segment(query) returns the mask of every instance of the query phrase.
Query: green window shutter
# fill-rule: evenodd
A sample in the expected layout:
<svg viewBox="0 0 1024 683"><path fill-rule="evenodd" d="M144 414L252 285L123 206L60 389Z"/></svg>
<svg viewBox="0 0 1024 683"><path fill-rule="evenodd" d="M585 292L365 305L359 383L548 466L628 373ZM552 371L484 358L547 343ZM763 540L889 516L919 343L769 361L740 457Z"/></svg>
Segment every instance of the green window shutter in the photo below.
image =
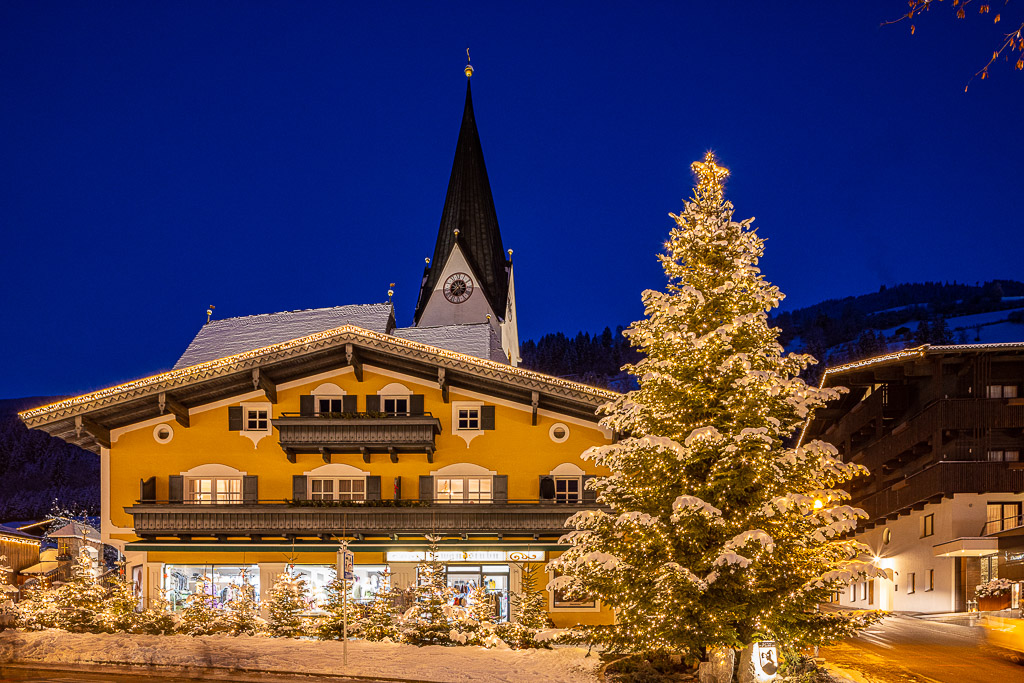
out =
<svg viewBox="0 0 1024 683"><path fill-rule="evenodd" d="M423 415L425 411L424 399L424 395L412 394L409 401L409 410L411 415Z"/></svg>
<svg viewBox="0 0 1024 683"><path fill-rule="evenodd" d="M245 475L243 478L243 503L254 504L258 503L258 476L254 475Z"/></svg>
<svg viewBox="0 0 1024 683"><path fill-rule="evenodd" d="M170 475L168 478L168 499L170 503L183 503L183 475Z"/></svg>
<svg viewBox="0 0 1024 683"><path fill-rule="evenodd" d="M508 496L508 479L507 475L494 475L492 483L492 494L494 502L504 503L507 502Z"/></svg>
<svg viewBox="0 0 1024 683"><path fill-rule="evenodd" d="M583 493L582 494L584 502L596 502L597 492L588 488L586 485L589 480L596 478L594 475L584 475L582 478Z"/></svg>
<svg viewBox="0 0 1024 683"><path fill-rule="evenodd" d="M495 430L495 405L483 405L481 408L481 430Z"/></svg>
<svg viewBox="0 0 1024 683"><path fill-rule="evenodd" d="M307 478L305 475L293 475L293 486L292 499L297 501L306 500Z"/></svg>
<svg viewBox="0 0 1024 683"><path fill-rule="evenodd" d="M300 416L312 416L316 413L315 397L311 395L300 395Z"/></svg>
<svg viewBox="0 0 1024 683"><path fill-rule="evenodd" d="M421 475L419 478L419 501L430 502L434 500L434 477L432 476Z"/></svg>
<svg viewBox="0 0 1024 683"><path fill-rule="evenodd" d="M241 406L232 406L228 408L229 431L242 431L243 427L243 410Z"/></svg>
<svg viewBox="0 0 1024 683"><path fill-rule="evenodd" d="M381 412L381 403L379 395L373 394L375 395L366 395L366 412L370 413L373 412Z"/></svg>
<svg viewBox="0 0 1024 683"><path fill-rule="evenodd" d="M539 490L540 500L545 501L553 501L555 498L555 486L554 477L550 475L540 475L539 480Z"/></svg>
<svg viewBox="0 0 1024 683"><path fill-rule="evenodd" d="M366 500L381 500L381 476L366 476Z"/></svg>
<svg viewBox="0 0 1024 683"><path fill-rule="evenodd" d="M147 479L140 479L140 502L154 502L156 499L156 477L151 477Z"/></svg>
<svg viewBox="0 0 1024 683"><path fill-rule="evenodd" d="M358 404L357 395L347 395L343 396L343 413L357 413L358 409L357 402Z"/></svg>

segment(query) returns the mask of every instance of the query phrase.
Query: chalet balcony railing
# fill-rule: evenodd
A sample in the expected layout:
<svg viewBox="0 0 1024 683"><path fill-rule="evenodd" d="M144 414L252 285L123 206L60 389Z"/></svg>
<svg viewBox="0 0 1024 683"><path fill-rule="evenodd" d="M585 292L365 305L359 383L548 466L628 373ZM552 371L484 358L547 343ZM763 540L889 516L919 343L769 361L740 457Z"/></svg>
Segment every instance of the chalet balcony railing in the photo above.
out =
<svg viewBox="0 0 1024 683"><path fill-rule="evenodd" d="M564 533L567 518L582 509L596 509L602 507L593 502L559 503L519 500L496 502L462 503L421 502L413 500L334 503L330 501L283 502L279 501L253 504L173 504L163 501L138 503L124 509L133 516L135 533L142 538L173 537L323 537L343 534L381 536L434 533L534 535Z"/></svg>
<svg viewBox="0 0 1024 683"><path fill-rule="evenodd" d="M1011 404L1005 399L941 399L933 402L913 417L897 426L893 430L856 451L853 455L853 459L874 471L886 463L912 452L915 447L923 449L935 435L945 430L970 430L980 428L1003 429L1024 428L1024 404ZM985 453L979 453L977 459L985 458ZM934 449L939 445L932 443L928 447Z"/></svg>
<svg viewBox="0 0 1024 683"><path fill-rule="evenodd" d="M989 535L1008 530L1024 527L1024 514L1018 514L1013 515L994 520L987 521L983 527L982 535Z"/></svg>
<svg viewBox="0 0 1024 683"><path fill-rule="evenodd" d="M428 413L418 414L354 413L316 413L309 415L294 413L285 413L271 421L278 431L280 444L286 452L313 453L324 450L341 453L395 450L409 452L433 452L435 445L435 436L441 433L440 420Z"/></svg>
<svg viewBox="0 0 1024 683"><path fill-rule="evenodd" d="M936 463L889 486L885 489L862 498L855 496L851 505L862 508L869 514L867 522L875 522L888 516L907 511L931 501L959 493L1010 493L1024 490L1024 470L1011 467L1016 463L996 462L960 462L944 461Z"/></svg>
<svg viewBox="0 0 1024 683"><path fill-rule="evenodd" d="M843 420L834 424L825 434L824 438L829 441L842 442L852 435L857 434L880 418L896 418L907 409L909 400L909 387L901 385L883 385L868 397L853 407Z"/></svg>

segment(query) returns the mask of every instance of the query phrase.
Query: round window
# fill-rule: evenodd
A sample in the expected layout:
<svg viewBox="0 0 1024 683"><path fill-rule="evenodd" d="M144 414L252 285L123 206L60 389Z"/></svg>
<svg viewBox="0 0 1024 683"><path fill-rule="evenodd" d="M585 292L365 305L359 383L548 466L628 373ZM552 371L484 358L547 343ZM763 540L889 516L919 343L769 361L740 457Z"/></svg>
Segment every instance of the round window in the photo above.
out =
<svg viewBox="0 0 1024 683"><path fill-rule="evenodd" d="M159 443L167 443L171 441L173 437L173 428L168 424L157 424L153 431L153 438Z"/></svg>
<svg viewBox="0 0 1024 683"><path fill-rule="evenodd" d="M569 428L564 423L554 423L549 430L549 435L552 440L557 443L561 443L567 440L569 436Z"/></svg>

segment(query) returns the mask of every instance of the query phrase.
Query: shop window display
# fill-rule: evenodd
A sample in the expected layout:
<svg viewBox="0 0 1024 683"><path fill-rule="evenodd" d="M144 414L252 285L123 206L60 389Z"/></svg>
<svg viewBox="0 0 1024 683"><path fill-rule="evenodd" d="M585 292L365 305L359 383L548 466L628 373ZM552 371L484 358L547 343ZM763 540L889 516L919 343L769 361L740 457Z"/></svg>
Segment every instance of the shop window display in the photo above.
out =
<svg viewBox="0 0 1024 683"><path fill-rule="evenodd" d="M482 585L485 589L492 606L492 612L495 622L504 622L509 620L509 565L447 565L448 585L454 592L453 605L464 607L472 606L471 592L477 587Z"/></svg>
<svg viewBox="0 0 1024 683"><path fill-rule="evenodd" d="M188 596L199 591L211 596L214 607L222 607L237 596L245 585L251 586L254 599L259 603L260 589L258 565L167 565L163 568L163 584L167 598L174 610L183 610Z"/></svg>
<svg viewBox="0 0 1024 683"><path fill-rule="evenodd" d="M300 576L304 579L307 589L308 610L314 612L322 610L327 598L326 588L336 575L335 565L292 565L288 570L294 575ZM387 565L356 565L353 570L354 576L350 590L352 598L357 602L366 603L372 602L378 590L387 590L383 577Z"/></svg>

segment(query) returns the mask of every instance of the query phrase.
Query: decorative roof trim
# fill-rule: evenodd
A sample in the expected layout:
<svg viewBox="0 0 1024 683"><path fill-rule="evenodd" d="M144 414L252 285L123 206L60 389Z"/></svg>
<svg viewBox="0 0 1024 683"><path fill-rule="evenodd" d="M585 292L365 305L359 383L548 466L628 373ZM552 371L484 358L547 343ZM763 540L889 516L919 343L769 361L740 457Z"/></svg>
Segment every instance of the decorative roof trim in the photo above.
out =
<svg viewBox="0 0 1024 683"><path fill-rule="evenodd" d="M554 377L510 365L447 350L349 325L340 327L257 349L139 379L18 413L19 418L28 426L32 427L57 419L65 418L124 400L146 396L205 379L211 379L257 366L262 362L281 360L339 343L362 342L376 349L472 372L483 377L507 380L524 380L533 386L553 388L562 396L575 394L579 397L612 400L620 395L616 392Z"/></svg>
<svg viewBox="0 0 1024 683"><path fill-rule="evenodd" d="M823 378L828 375L841 373L846 371L907 358L919 357L923 356L930 346L924 345L923 346L907 349L841 365L826 369Z"/></svg>

